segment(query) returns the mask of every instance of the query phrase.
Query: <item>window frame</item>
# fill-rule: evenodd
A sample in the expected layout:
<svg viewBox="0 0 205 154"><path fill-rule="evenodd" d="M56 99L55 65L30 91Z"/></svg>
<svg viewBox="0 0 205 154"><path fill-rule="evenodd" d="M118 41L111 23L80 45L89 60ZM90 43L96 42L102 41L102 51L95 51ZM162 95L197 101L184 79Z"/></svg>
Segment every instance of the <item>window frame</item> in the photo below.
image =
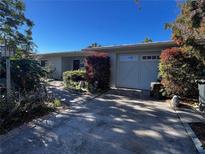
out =
<svg viewBox="0 0 205 154"><path fill-rule="evenodd" d="M145 55L141 55L141 59L140 57L141 61L159 61L160 59L160 55L154 54L149 54ZM155 57L155 58L154 59L154 57Z"/></svg>
<svg viewBox="0 0 205 154"><path fill-rule="evenodd" d="M44 59L40 60L40 63L41 67L47 67L48 65L48 60ZM42 64L44 61L44 65Z"/></svg>

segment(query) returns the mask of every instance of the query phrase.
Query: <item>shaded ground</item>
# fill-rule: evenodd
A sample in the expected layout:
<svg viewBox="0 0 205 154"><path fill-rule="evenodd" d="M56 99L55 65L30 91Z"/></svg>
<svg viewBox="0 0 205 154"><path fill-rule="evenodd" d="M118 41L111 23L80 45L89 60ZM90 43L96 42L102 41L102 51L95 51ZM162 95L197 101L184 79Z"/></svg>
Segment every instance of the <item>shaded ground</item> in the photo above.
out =
<svg viewBox="0 0 205 154"><path fill-rule="evenodd" d="M180 105L180 107L175 109L176 112L187 132L192 139L192 140L197 148L200 154L201 153L205 153L204 149L205 141L205 120L204 113L198 111L196 107L196 106L191 105L182 102L184 104Z"/></svg>
<svg viewBox="0 0 205 154"><path fill-rule="evenodd" d="M195 133L196 135L199 139L203 146L204 148L205 146L205 123L195 122L197 123L191 123L190 125L192 129Z"/></svg>
<svg viewBox="0 0 205 154"><path fill-rule="evenodd" d="M59 114L52 115L45 120L38 120L26 127L18 131L6 136L0 137L0 153L12 154L17 153L21 154L28 153L34 154L57 153L78 154L76 153L91 154L109 154L114 153L118 154L141 153L192 153L196 153L195 147L183 128L176 115L169 107L167 103L147 100L142 100L125 96L115 95L109 92L101 96L91 100L90 96L84 96L80 97L62 90L53 88L54 93L62 98L65 98L70 108Z"/></svg>
<svg viewBox="0 0 205 154"><path fill-rule="evenodd" d="M14 113L10 116L9 117L7 113L5 116L5 117L4 121L0 123L0 135L8 133L10 131L15 128L20 126L33 120L46 115L50 113L55 111L54 109L46 106L44 107L40 106L40 107L34 109L29 111L30 112L20 110L20 111Z"/></svg>

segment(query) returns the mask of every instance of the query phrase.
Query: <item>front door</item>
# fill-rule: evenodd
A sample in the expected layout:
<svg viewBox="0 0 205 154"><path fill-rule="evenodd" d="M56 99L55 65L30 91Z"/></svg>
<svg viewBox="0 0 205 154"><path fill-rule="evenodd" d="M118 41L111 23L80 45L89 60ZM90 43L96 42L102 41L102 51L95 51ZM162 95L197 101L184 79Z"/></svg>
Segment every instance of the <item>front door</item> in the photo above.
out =
<svg viewBox="0 0 205 154"><path fill-rule="evenodd" d="M73 70L78 70L80 67L80 60L73 60Z"/></svg>

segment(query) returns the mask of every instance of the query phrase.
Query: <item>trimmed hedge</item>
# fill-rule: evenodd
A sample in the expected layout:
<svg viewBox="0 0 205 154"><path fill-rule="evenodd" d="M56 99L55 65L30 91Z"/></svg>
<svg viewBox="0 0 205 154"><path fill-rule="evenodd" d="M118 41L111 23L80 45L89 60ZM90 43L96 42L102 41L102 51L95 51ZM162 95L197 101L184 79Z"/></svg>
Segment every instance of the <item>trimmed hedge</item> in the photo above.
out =
<svg viewBox="0 0 205 154"><path fill-rule="evenodd" d="M80 81L86 81L86 72L83 70L76 70L72 71L67 71L63 73L63 78L64 84L66 88L76 89L80 89L81 88L80 85Z"/></svg>
<svg viewBox="0 0 205 154"><path fill-rule="evenodd" d="M90 92L94 92L101 91L109 89L110 85L110 57L108 57L108 55L104 53L99 53L93 52L93 53L88 55L85 59L86 76L87 78L88 85L88 89Z"/></svg>

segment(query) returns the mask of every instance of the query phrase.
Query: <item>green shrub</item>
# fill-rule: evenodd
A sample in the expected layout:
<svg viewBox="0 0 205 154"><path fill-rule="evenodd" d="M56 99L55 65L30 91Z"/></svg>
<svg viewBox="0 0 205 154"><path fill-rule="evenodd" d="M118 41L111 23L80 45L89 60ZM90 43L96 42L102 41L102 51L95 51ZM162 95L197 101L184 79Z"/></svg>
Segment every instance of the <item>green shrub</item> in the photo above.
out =
<svg viewBox="0 0 205 154"><path fill-rule="evenodd" d="M3 59L0 59L0 70L1 68L0 75L0 118L4 117L3 119L6 117L10 117L14 115L18 112L22 112L22 110L29 112L34 108L44 104L46 99L47 99L47 93L45 85L42 81L42 78L46 75L46 71L43 69L41 67L37 61L28 59L20 59L16 60L12 59L11 62L11 79L12 89L9 100L6 99L6 91L5 86L6 76L5 67L6 67L5 63L5 59L1 58Z"/></svg>
<svg viewBox="0 0 205 154"><path fill-rule="evenodd" d="M47 75L47 73L40 65L37 61L28 59L21 59L19 60L11 60L11 77L13 89L21 92L22 93L38 90L39 86L41 86L41 79ZM0 70L1 68L0 74L0 78L2 79L6 79L6 69L5 59L1 59L0 62Z"/></svg>
<svg viewBox="0 0 205 154"><path fill-rule="evenodd" d="M85 83L86 79L86 74L85 70L75 70L73 71L67 71L63 73L63 78L64 84L66 88L77 89L81 89L83 87L85 88L85 84L84 86L80 87L80 81L84 81Z"/></svg>
<svg viewBox="0 0 205 154"><path fill-rule="evenodd" d="M108 55L104 53L95 53L95 52L90 55L88 55L85 59L86 74L86 78L88 83L88 89L90 92L94 92L98 91L105 90L109 89L110 83L110 57L106 56Z"/></svg>
<svg viewBox="0 0 205 154"><path fill-rule="evenodd" d="M187 98L194 98L198 96L197 83L194 81L202 76L204 67L203 63L197 59L194 55L188 54L187 52L183 51L179 48L170 48L172 49L168 49L164 50L161 54L160 67L160 74L162 78L162 84L163 84L168 95L169 96L176 95L174 94Z"/></svg>
<svg viewBox="0 0 205 154"><path fill-rule="evenodd" d="M54 107L60 107L61 105L61 101L58 99L54 99L53 103L54 105Z"/></svg>

